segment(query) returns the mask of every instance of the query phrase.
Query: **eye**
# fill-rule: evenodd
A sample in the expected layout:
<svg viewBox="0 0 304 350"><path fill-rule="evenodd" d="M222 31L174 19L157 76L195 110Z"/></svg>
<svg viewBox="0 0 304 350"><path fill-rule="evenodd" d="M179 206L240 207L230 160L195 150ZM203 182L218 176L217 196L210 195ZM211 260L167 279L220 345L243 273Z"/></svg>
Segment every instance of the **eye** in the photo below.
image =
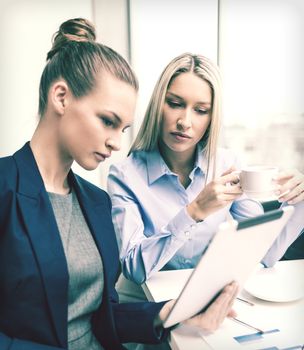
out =
<svg viewBox="0 0 304 350"><path fill-rule="evenodd" d="M181 108L183 107L183 103L180 102L175 100L167 99L166 101L169 106L169 107L174 108Z"/></svg>
<svg viewBox="0 0 304 350"><path fill-rule="evenodd" d="M210 110L208 109L200 108L196 108L195 111L196 112L201 115L204 115L209 114Z"/></svg>
<svg viewBox="0 0 304 350"><path fill-rule="evenodd" d="M114 127L115 125L115 123L110 118L104 116L100 117L100 118L105 126L108 127Z"/></svg>

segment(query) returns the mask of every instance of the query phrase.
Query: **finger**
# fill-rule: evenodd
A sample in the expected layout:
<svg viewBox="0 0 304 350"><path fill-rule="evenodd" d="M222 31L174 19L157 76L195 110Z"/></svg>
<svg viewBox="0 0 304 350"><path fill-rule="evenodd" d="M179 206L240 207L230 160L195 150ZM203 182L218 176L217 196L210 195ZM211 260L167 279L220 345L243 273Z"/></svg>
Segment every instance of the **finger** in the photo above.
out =
<svg viewBox="0 0 304 350"><path fill-rule="evenodd" d="M221 205L225 205L229 204L229 202L233 201L239 198L243 195L243 191L240 189L241 190L236 190L232 192L227 191L222 193L219 193L217 196L217 200L220 206Z"/></svg>
<svg viewBox="0 0 304 350"><path fill-rule="evenodd" d="M281 185L279 189L280 193L282 194L289 190L292 190L298 186L302 184L304 184L304 177L300 176L296 176L298 177L293 177L293 178L284 183L284 185Z"/></svg>
<svg viewBox="0 0 304 350"><path fill-rule="evenodd" d="M233 302L235 295L236 287L235 283L232 283L225 287L224 289L214 302L208 309L207 312L209 312L215 319L215 323L217 328L221 323L222 323L231 307L231 302Z"/></svg>
<svg viewBox="0 0 304 350"><path fill-rule="evenodd" d="M277 184L282 186L283 185L289 180L293 178L293 176L288 176L290 177L286 177L278 179L277 178L273 178L274 182L277 183Z"/></svg>
<svg viewBox="0 0 304 350"><path fill-rule="evenodd" d="M158 323L163 323L164 321L167 317L173 306L176 301L177 300L173 299L165 303L161 310L160 311L158 315L158 319L155 321Z"/></svg>
<svg viewBox="0 0 304 350"><path fill-rule="evenodd" d="M287 202L289 204L295 204L303 200L304 200L304 191L302 191L298 193L297 194L295 190L294 192L293 190L294 194L288 194L288 197L287 195L279 198L278 201L281 202Z"/></svg>
<svg viewBox="0 0 304 350"><path fill-rule="evenodd" d="M224 186L220 188L224 194L243 194L243 191L240 185L241 184L235 184L237 185Z"/></svg>
<svg viewBox="0 0 304 350"><path fill-rule="evenodd" d="M218 327L224 319L228 312L228 309L231 308L231 299L235 298L237 294L237 286L235 282L233 282L225 287L224 289L212 304L208 308L206 311L183 322L183 323L199 327L205 330L209 331L213 331L218 328Z"/></svg>
<svg viewBox="0 0 304 350"><path fill-rule="evenodd" d="M207 309L205 312L200 313L200 314L193 317L188 320L184 321L184 323L190 325L199 327L206 331L214 331L218 326L218 320L219 316L222 312L223 307L226 302L228 302L229 298L229 294L227 291L223 291L216 299Z"/></svg>
<svg viewBox="0 0 304 350"><path fill-rule="evenodd" d="M288 204L295 204L300 202L304 200L304 192L301 193L301 194L296 197L293 198L287 201Z"/></svg>
<svg viewBox="0 0 304 350"><path fill-rule="evenodd" d="M231 317L232 318L237 317L237 312L233 309L232 309L228 312L227 317Z"/></svg>
<svg viewBox="0 0 304 350"><path fill-rule="evenodd" d="M231 310L236 297L238 293L238 287L236 283L234 281L233 284L231 284L232 289L231 294L228 294L228 300L226 304L226 305L223 306L223 312L222 312L218 321L221 324L228 315Z"/></svg>
<svg viewBox="0 0 304 350"><path fill-rule="evenodd" d="M234 173L230 173L226 175L222 176L221 177L217 179L217 182L221 184L232 183L237 183L239 180L239 174L232 172Z"/></svg>
<svg viewBox="0 0 304 350"><path fill-rule="evenodd" d="M303 191L304 191L304 183L302 183L291 190L287 190L283 195L280 195L278 199L280 203L281 202L284 202L293 200L297 200L297 202L301 200Z"/></svg>
<svg viewBox="0 0 304 350"><path fill-rule="evenodd" d="M242 193L238 194L222 194L219 199L219 202L221 206L225 206L236 200L241 197Z"/></svg>
<svg viewBox="0 0 304 350"><path fill-rule="evenodd" d="M278 174L275 177L274 175L274 179L278 184L283 185L289 180L296 177L303 177L303 173L302 175L298 170L291 170L287 171L283 171Z"/></svg>
<svg viewBox="0 0 304 350"><path fill-rule="evenodd" d="M302 191L298 191L298 189L295 189L291 191L287 191L278 197L278 201L281 202L288 202L286 201L291 200L299 195Z"/></svg>
<svg viewBox="0 0 304 350"><path fill-rule="evenodd" d="M221 174L221 177L229 174L237 170L236 169L234 166L231 166L231 167Z"/></svg>
<svg viewBox="0 0 304 350"><path fill-rule="evenodd" d="M222 322L224 318L225 310L229 301L229 293L227 292L222 292L217 298L209 307L204 314L201 315L199 322L199 326L211 332L216 330Z"/></svg>
<svg viewBox="0 0 304 350"><path fill-rule="evenodd" d="M230 310L228 311L230 311L234 303L235 299L236 299L239 292L239 286L236 282L232 282L234 283L234 292L231 299L230 306Z"/></svg>
<svg viewBox="0 0 304 350"><path fill-rule="evenodd" d="M288 180L292 179L294 176L294 174L289 174L283 173L285 174L280 174L273 177L273 180L280 184L283 184Z"/></svg>
<svg viewBox="0 0 304 350"><path fill-rule="evenodd" d="M226 299L223 303L219 313L216 321L218 326L223 322L226 317L228 313L231 308L231 297L227 292L227 296Z"/></svg>

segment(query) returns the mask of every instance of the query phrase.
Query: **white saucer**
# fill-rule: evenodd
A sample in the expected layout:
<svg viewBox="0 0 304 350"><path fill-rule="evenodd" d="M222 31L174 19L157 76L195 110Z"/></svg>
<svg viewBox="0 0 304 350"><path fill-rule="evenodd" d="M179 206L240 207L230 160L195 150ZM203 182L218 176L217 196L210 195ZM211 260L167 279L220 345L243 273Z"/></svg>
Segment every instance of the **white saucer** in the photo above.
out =
<svg viewBox="0 0 304 350"><path fill-rule="evenodd" d="M261 264L244 285L244 290L257 298L274 302L288 302L300 299L304 297L304 259L299 260L285 261L278 261L273 268L264 268Z"/></svg>

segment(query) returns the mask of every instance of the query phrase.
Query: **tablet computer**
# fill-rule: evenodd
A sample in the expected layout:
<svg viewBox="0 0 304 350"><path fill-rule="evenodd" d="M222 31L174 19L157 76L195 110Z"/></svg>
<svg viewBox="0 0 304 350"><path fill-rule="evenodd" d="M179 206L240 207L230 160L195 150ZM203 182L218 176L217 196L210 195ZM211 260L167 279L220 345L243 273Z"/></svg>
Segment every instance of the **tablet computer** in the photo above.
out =
<svg viewBox="0 0 304 350"><path fill-rule="evenodd" d="M195 315L207 308L218 295L226 285L235 280L241 287L259 262L261 261L283 228L293 211L293 207L287 206L285 208L268 212L262 215L239 222L231 220L221 224L217 232L208 247L206 251L193 271L163 324L165 328L170 327Z"/></svg>

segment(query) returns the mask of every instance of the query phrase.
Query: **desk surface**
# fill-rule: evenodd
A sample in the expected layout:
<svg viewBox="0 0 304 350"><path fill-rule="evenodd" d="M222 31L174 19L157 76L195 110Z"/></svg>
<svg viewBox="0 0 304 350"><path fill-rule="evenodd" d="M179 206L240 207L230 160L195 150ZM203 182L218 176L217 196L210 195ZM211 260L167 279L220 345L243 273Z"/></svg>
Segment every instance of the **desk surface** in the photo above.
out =
<svg viewBox="0 0 304 350"><path fill-rule="evenodd" d="M220 328L212 334L205 334L197 329L182 325L178 327L171 332L171 337L170 344L173 350L207 350L216 349L231 350L238 349L247 350L251 349L260 350L300 350L304 342L304 298L298 300L286 302L274 302L262 300L255 297L244 290L240 293L239 297L252 303L252 305L239 300L235 301L234 308L238 314L238 318L265 331L264 335L258 334L253 330L230 319L226 319ZM185 270L161 271L150 278L143 286L143 288L149 300L159 301L177 298L193 269L187 269ZM303 281L304 271L304 259L293 261L281 261L276 264L274 268L268 269L268 273L274 278L280 269L289 270L292 272L288 281L284 280L281 286L286 289L291 288L293 283L299 280Z"/></svg>

